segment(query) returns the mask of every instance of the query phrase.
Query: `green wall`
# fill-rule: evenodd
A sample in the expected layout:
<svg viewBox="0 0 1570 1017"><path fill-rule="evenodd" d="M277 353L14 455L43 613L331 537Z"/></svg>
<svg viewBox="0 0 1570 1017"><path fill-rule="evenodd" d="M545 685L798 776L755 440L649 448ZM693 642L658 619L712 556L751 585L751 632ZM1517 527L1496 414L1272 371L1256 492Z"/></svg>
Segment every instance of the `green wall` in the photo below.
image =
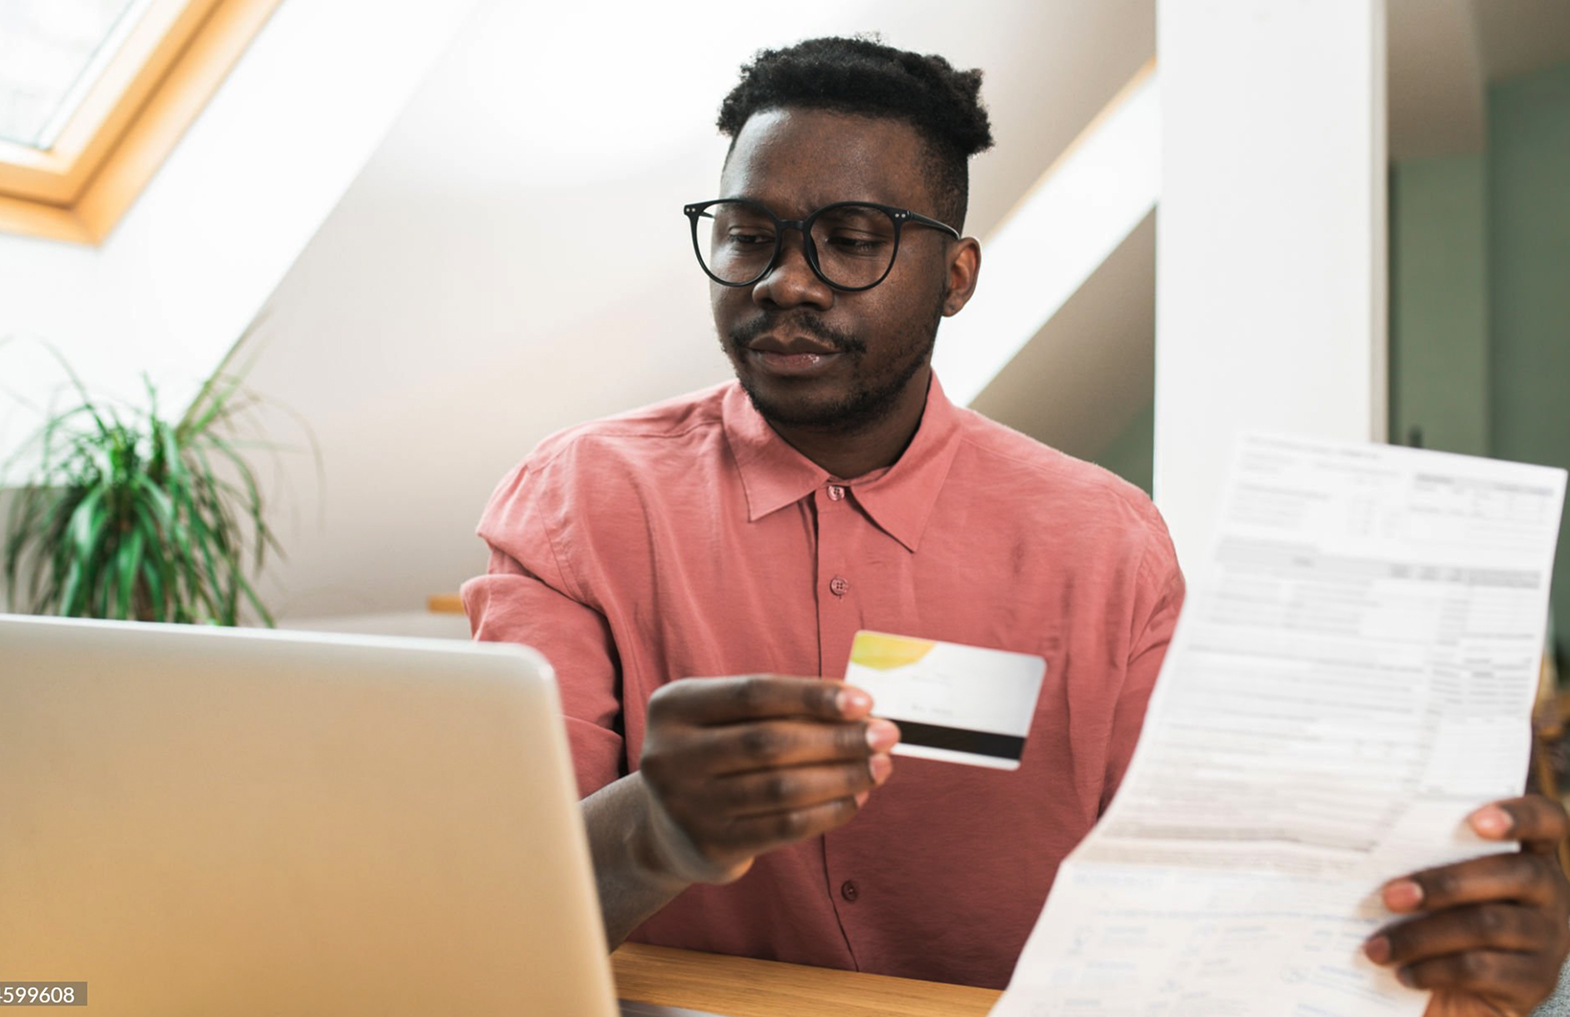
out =
<svg viewBox="0 0 1570 1017"><path fill-rule="evenodd" d="M1154 404L1153 399L1096 458L1097 463L1150 494L1153 486L1153 450Z"/></svg>
<svg viewBox="0 0 1570 1017"><path fill-rule="evenodd" d="M1390 441L1466 454L1489 454L1489 370L1485 159L1479 154L1408 161L1394 166L1390 176Z"/></svg>
<svg viewBox="0 0 1570 1017"><path fill-rule="evenodd" d="M1417 428L1425 447L1570 468L1570 63L1490 86L1487 98L1489 126L1486 151L1479 155L1408 161L1394 166L1391 174L1390 379L1391 441L1408 442ZM1562 662L1570 632L1570 518L1562 520L1553 599Z"/></svg>
<svg viewBox="0 0 1570 1017"><path fill-rule="evenodd" d="M1407 444L1416 428L1425 447L1570 468L1570 63L1489 87L1489 133L1486 153L1402 162L1392 167L1390 182L1390 440ZM1151 491L1153 406L1148 406L1097 459L1104 467ZM1570 515L1562 519L1553 600L1562 663L1570 650Z"/></svg>
<svg viewBox="0 0 1570 1017"><path fill-rule="evenodd" d="M1570 63L1491 87L1488 99L1488 217L1490 362L1489 409L1492 452L1496 457L1570 468L1570 68ZM1570 518L1562 520L1554 587L1555 625L1563 652L1570 629Z"/></svg>

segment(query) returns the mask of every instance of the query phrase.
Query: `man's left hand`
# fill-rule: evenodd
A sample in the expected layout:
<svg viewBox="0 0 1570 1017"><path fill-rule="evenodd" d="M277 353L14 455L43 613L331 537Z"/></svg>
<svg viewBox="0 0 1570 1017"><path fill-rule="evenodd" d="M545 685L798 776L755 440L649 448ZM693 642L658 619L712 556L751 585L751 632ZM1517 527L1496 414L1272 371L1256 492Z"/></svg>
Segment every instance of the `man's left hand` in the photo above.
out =
<svg viewBox="0 0 1570 1017"><path fill-rule="evenodd" d="M1488 840L1520 840L1520 852L1488 856L1412 874L1387 884L1381 892L1389 910L1414 917L1384 928L1364 945L1372 961L1395 968L1403 984L1434 991L1424 1017L1524 1017L1552 993L1570 948L1570 887L1556 853L1567 832L1566 810L1546 797L1534 795L1487 805L1468 818L1473 830Z"/></svg>

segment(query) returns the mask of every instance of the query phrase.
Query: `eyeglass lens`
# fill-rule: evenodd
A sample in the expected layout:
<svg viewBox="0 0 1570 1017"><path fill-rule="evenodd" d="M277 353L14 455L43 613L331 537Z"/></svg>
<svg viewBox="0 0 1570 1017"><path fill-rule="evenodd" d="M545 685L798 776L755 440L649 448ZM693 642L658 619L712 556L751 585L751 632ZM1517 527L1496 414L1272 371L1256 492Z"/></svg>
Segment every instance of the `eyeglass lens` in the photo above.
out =
<svg viewBox="0 0 1570 1017"><path fill-rule="evenodd" d="M821 273L832 285L847 288L867 287L881 280L890 269L896 250L896 223L888 213L873 206L843 205L830 208L815 218L810 229ZM741 285L756 282L766 273L776 250L776 222L758 206L743 202L725 201L710 206L698 217L698 248L708 271L721 281Z"/></svg>

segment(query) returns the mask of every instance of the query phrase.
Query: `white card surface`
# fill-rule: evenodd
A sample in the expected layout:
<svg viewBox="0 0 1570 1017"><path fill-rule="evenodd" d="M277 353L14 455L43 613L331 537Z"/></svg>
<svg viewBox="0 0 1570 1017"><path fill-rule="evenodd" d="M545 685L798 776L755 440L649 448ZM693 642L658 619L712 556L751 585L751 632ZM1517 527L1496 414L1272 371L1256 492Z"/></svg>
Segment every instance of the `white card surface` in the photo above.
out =
<svg viewBox="0 0 1570 1017"><path fill-rule="evenodd" d="M1046 668L1046 661L1038 656L863 630L855 636L845 681L872 694L874 715L894 721L901 728L901 739L893 754L1008 770L1018 769Z"/></svg>

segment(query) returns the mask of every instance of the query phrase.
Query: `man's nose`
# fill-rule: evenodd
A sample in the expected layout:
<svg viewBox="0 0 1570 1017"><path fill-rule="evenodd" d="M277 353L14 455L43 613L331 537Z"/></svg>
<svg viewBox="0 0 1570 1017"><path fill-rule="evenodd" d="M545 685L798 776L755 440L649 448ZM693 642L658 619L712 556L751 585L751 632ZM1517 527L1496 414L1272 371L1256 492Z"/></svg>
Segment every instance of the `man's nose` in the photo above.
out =
<svg viewBox="0 0 1570 1017"><path fill-rule="evenodd" d="M835 292L813 270L806 257L806 237L798 230L789 230L783 238L780 255L768 273L752 287L753 303L767 307L788 307L804 305L826 310L832 306Z"/></svg>

